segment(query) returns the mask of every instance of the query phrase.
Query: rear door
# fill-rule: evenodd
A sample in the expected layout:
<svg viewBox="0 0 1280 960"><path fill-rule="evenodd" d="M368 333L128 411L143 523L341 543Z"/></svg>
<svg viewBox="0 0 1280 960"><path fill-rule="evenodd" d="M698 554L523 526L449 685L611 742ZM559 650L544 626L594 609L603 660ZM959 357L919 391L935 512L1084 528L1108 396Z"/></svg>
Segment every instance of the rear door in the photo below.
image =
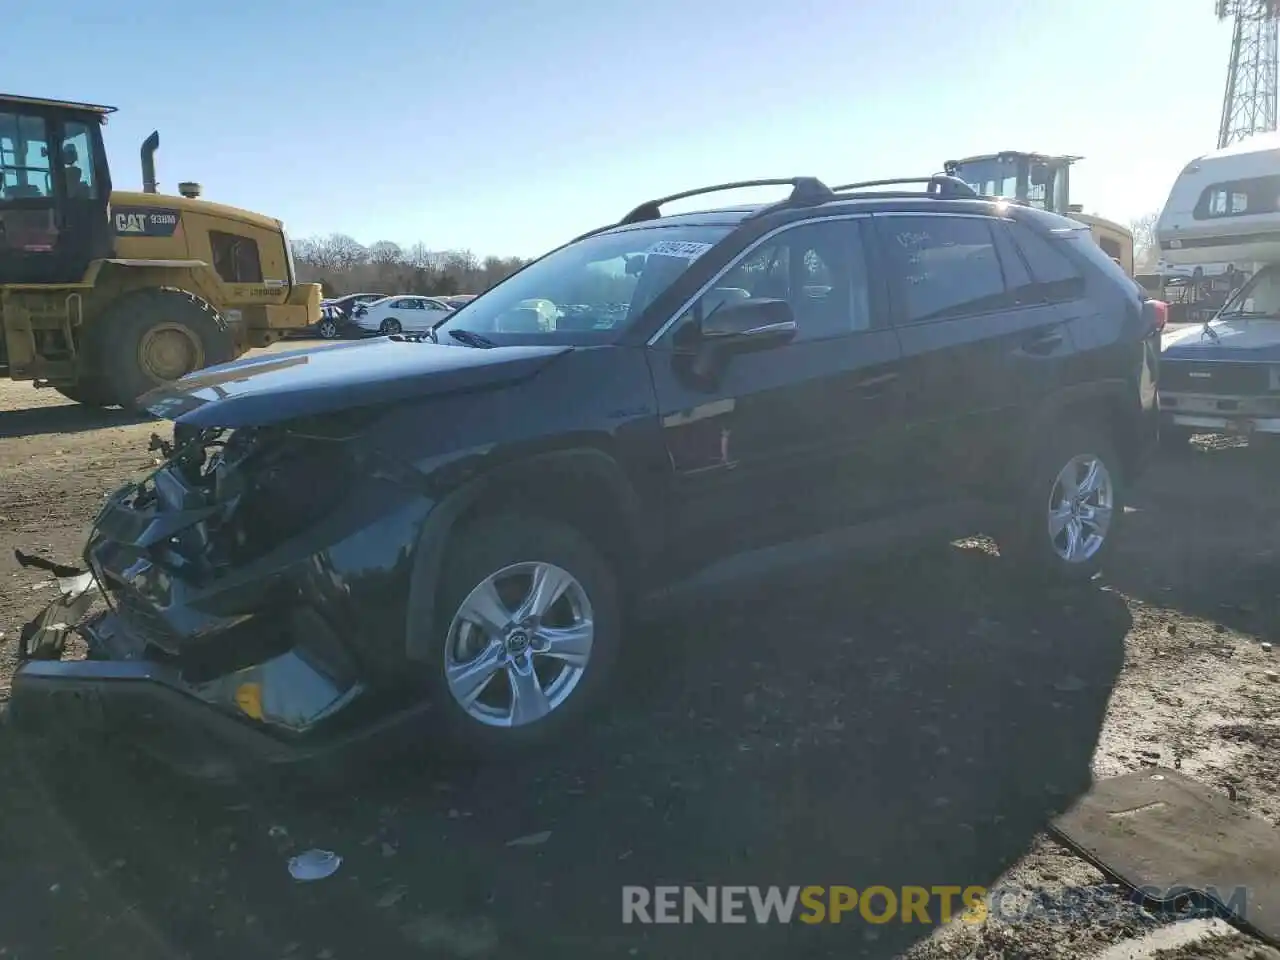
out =
<svg viewBox="0 0 1280 960"><path fill-rule="evenodd" d="M664 435L673 471L671 523L677 563L693 567L725 555L811 535L875 512L895 495L891 439L899 429L898 342L885 314L886 300L866 257L868 221L865 216L827 218L790 225L761 239L712 281L650 348L649 357ZM725 302L752 297L784 298L791 303L799 330L793 342L766 351L733 355L716 383L701 382L688 374L700 319Z"/></svg>
<svg viewBox="0 0 1280 960"><path fill-rule="evenodd" d="M1007 222L991 216L935 213L877 214L875 220L893 296L892 317L901 341L906 394L904 414L911 427L908 477L915 493L924 501L981 498L1006 479L1010 457L1021 441L1021 426L1028 411L1061 380L1061 367L1072 351L1068 289L1078 296L1084 281L1053 276L1054 260L1044 266L1046 282L1036 282Z"/></svg>

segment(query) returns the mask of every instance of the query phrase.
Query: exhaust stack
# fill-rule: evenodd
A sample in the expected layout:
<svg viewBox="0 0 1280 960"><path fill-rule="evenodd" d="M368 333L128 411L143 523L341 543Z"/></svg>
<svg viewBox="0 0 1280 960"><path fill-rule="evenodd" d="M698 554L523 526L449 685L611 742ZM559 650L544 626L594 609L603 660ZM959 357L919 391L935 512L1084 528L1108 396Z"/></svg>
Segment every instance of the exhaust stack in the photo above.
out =
<svg viewBox="0 0 1280 960"><path fill-rule="evenodd" d="M157 192L157 184L154 157L155 152L158 148L160 140L158 131L154 131L144 142L141 148L141 160L143 184L143 192L153 194Z"/></svg>

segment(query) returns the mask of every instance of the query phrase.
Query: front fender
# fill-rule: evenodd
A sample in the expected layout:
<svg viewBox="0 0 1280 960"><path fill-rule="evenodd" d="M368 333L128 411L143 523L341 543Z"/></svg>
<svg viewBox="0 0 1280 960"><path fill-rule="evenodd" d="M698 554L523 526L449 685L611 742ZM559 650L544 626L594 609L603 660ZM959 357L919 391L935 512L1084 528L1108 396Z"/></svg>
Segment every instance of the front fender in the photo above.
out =
<svg viewBox="0 0 1280 960"><path fill-rule="evenodd" d="M541 453L499 466L466 482L439 500L421 528L411 572L406 618L406 657L419 662L429 658L437 621L436 596L450 537L460 521L484 499L527 483L537 474L556 473L585 478L607 493L611 505L615 506L629 542L623 552L639 560L649 554L653 547L653 537L643 524L640 498L623 469L607 452L597 448L582 447Z"/></svg>

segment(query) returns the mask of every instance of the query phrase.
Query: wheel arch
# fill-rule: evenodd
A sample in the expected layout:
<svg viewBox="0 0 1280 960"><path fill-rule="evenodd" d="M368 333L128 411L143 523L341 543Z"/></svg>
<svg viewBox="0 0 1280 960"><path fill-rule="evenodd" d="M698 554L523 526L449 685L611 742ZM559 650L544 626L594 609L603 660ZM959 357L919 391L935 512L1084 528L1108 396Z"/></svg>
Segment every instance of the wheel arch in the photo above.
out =
<svg viewBox="0 0 1280 960"><path fill-rule="evenodd" d="M1128 474L1138 466L1144 453L1141 428L1143 413L1133 385L1126 380L1117 378L1072 385L1058 390L1043 402L1029 420L1023 448L1029 458L1037 448L1036 440L1057 424L1067 420L1088 423L1105 432L1113 443L1122 468ZM1023 466L1030 467L1030 459Z"/></svg>
<svg viewBox="0 0 1280 960"><path fill-rule="evenodd" d="M148 260L111 259L95 261L85 276L85 282L93 286L91 294L94 313L101 313L121 296L141 290L153 289L178 290L203 301L221 317L220 305L224 300L221 282L211 267L202 261L192 260L154 261Z"/></svg>
<svg viewBox="0 0 1280 960"><path fill-rule="evenodd" d="M457 536L475 518L512 509L569 524L586 536L615 568L623 584L643 570L652 542L643 522L640 497L620 464L607 450L594 446L579 446L536 454L503 464L453 490L433 508L420 533L411 572L406 617L406 656L420 662L427 652L437 618L441 571Z"/></svg>

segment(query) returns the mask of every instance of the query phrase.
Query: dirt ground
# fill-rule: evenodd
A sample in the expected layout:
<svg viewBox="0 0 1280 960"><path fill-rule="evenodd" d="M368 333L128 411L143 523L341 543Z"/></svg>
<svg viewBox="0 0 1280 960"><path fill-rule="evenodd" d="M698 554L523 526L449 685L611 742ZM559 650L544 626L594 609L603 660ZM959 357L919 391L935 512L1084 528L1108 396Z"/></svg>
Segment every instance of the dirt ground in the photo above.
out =
<svg viewBox="0 0 1280 960"><path fill-rule="evenodd" d="M1269 450L1203 441L1185 456L1161 458L1134 491L1119 547L1103 580L1082 592L1035 596L1014 588L988 544L943 545L923 555L881 560L825 560L730 599L669 613L633 632L618 702L610 713L562 750L484 767L462 767L421 748L353 768L335 790L299 778L212 788L142 765L88 759L75 769L47 769L0 736L0 958L277 958L563 956L607 957L838 956L1121 958L1160 923L1121 903L1070 919L927 926L640 926L621 923L622 884L979 885L1106 889L1104 876L1043 836L1043 824L1088 789L1090 779L1162 763L1237 794L1239 804L1280 825L1280 665L1269 647L1280 631L1280 459ZM154 463L146 441L157 425L73 406L52 393L0 382L0 698L6 697L19 626L52 597L45 574L17 567L14 547L72 561L103 494ZM288 877L286 859L315 846L344 857L333 877L305 885ZM1170 957L1264 957L1248 940L1229 934L1183 946L1169 940Z"/></svg>

